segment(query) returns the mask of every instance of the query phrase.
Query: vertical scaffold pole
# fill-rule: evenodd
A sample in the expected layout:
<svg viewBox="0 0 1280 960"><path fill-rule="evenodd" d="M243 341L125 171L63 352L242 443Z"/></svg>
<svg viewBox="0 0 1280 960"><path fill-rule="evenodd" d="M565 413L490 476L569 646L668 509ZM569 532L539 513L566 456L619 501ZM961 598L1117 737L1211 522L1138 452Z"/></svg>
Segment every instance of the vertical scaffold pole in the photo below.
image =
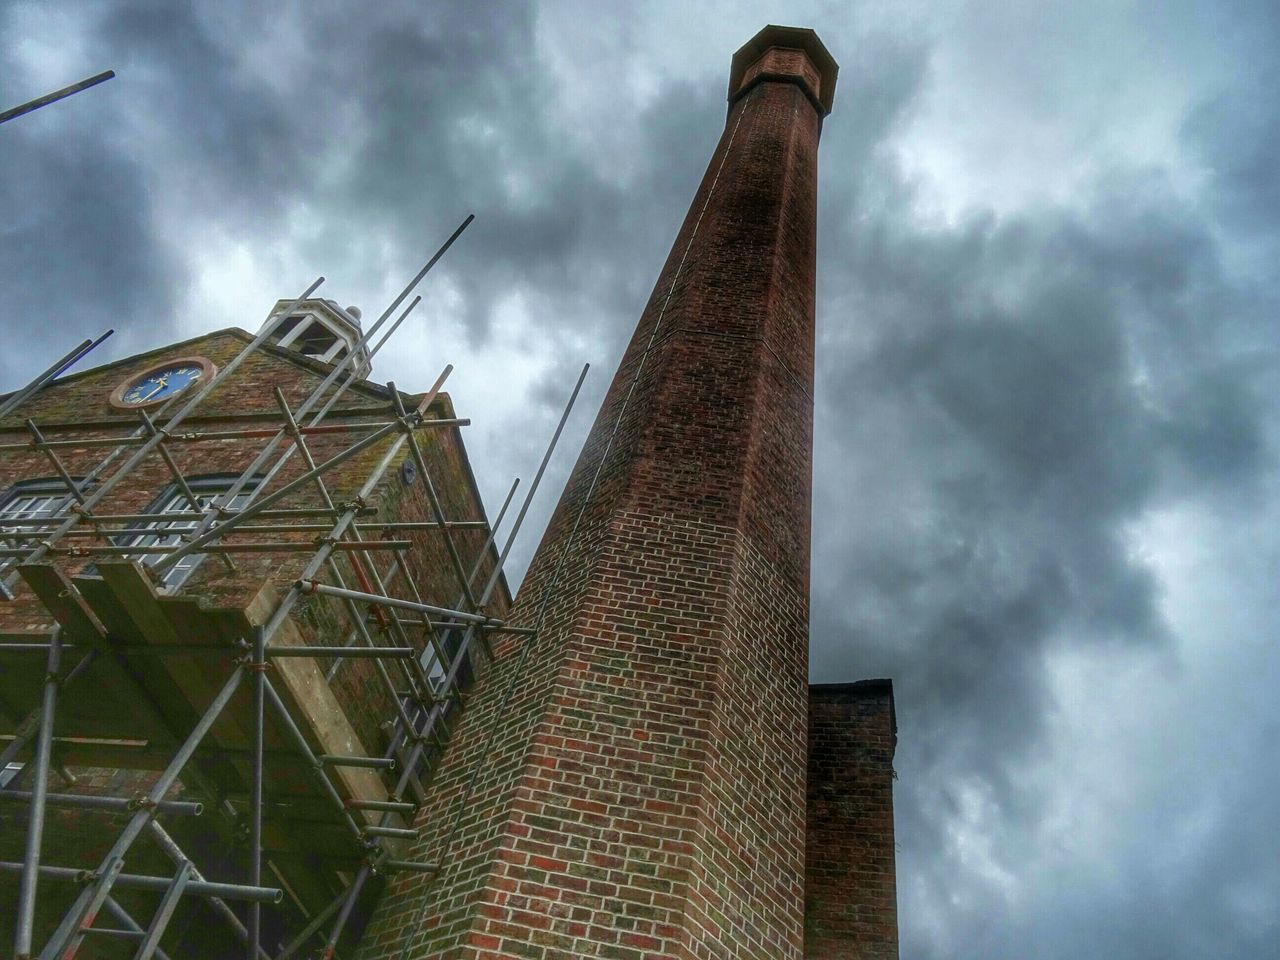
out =
<svg viewBox="0 0 1280 960"><path fill-rule="evenodd" d="M28 960L31 950L43 831L46 807L49 767L52 743L53 723L57 700L61 662L61 629L55 628L51 636L33 767L32 798L19 896L19 905L14 948L16 960Z"/></svg>
<svg viewBox="0 0 1280 960"><path fill-rule="evenodd" d="M254 633L252 668L253 673L253 753L250 834L250 886L261 886L262 845L261 841L264 768L264 721L266 656L265 651L265 631L259 626ZM261 904L254 900L249 907L247 955L249 960L257 960L261 936Z"/></svg>

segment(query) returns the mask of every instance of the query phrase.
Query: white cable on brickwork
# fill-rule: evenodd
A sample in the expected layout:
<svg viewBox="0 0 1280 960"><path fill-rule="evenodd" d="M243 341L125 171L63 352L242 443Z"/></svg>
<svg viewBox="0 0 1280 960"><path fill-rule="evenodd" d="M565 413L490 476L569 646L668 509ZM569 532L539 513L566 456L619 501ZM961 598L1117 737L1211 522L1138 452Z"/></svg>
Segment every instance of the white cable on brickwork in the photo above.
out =
<svg viewBox="0 0 1280 960"><path fill-rule="evenodd" d="M592 502L617 435L662 326L668 306L715 191L734 142L748 102L756 95L754 89L745 97L716 171L664 299L653 328L624 397L584 499L578 510L567 540L551 577L544 588L531 636L526 639L516 661L499 705L493 714L480 756L486 755L496 735L498 720L504 716L517 680L522 674L529 652L537 641L551 600L563 574L566 560L572 553L585 512ZM469 800L484 764L477 760L465 790L459 798L451 828L441 845L441 870L423 885L423 906L419 913L419 926L425 921L431 882L448 869L450 847L458 828L461 813ZM408 955L411 939L406 940L399 959L404 960Z"/></svg>

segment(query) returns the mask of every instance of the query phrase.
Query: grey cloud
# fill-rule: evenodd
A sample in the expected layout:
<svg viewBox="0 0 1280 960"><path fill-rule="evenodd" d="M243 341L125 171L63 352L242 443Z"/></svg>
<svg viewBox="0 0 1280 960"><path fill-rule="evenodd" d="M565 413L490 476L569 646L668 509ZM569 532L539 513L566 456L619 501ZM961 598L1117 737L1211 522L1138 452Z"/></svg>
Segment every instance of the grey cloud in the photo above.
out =
<svg viewBox="0 0 1280 960"><path fill-rule="evenodd" d="M121 328L121 317L147 318L143 322L165 324L172 315L175 280L181 279L181 269L153 233L151 201L145 180L116 142L64 127L60 118L43 117L37 112L5 125L0 132L0 207L6 211L0 234L6 329L12 334L0 356L0 377L6 385L24 382L83 337L94 337L110 328Z"/></svg>
<svg viewBox="0 0 1280 960"><path fill-rule="evenodd" d="M1101 942L1085 949L1087 920L1022 914L993 893L967 888L971 906L948 912L951 930L911 929L911 910L945 903L967 871L951 832L962 818L960 791L975 789L996 811L988 836L997 857L1014 864L1046 798L1028 791L1023 771L1044 747L1044 719L1055 707L1047 687L1046 659L1063 645L1110 643L1157 651L1171 643L1152 573L1128 541L1128 527L1150 510L1263 482L1274 465L1260 386L1275 376L1274 358L1259 358L1275 293L1240 282L1225 270L1214 224L1176 200L1162 172L1115 170L1100 178L1085 211L1034 208L1000 219L976 212L952 227L923 226L914 217L911 188L884 159L868 168L885 181L854 192L826 235L824 270L837 276L822 321L830 327L820 362L818 515L846 517L839 532L816 544L813 670L820 679L895 676L901 733L898 819L904 871L905 942L915 956L963 956L1197 956L1215 937L1219 955L1249 956L1255 935L1234 930L1221 905L1199 908L1208 883L1183 870L1157 908L1138 892L1115 903L1095 885L1079 893L1079 911L1112 910L1114 924ZM1165 842L1156 834L1142 848L1117 851L1116 870L1142 876L1145 855ZM999 911L1014 928L991 931L985 911ZM1050 909L1035 898L1022 909Z"/></svg>
<svg viewBox="0 0 1280 960"><path fill-rule="evenodd" d="M297 103L280 95L267 77L247 68L240 55L240 43L229 43L212 33L208 21L218 17L217 9L185 3L161 4L139 2L101 8L94 35L117 68L133 109L146 116L143 145L156 154L137 157L141 165L159 161L178 173L184 200L193 209L217 209L222 217L264 218L277 211L282 203L314 184L313 164L321 147L326 127ZM240 27L249 37L258 31L243 23ZM328 58L316 51L315 58L322 63Z"/></svg>

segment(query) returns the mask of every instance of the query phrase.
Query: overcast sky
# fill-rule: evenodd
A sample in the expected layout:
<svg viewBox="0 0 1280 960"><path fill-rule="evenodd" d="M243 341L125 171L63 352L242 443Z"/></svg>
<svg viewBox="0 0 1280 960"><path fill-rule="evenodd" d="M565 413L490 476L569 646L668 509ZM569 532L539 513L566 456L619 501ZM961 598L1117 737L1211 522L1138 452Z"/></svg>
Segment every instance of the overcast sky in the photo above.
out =
<svg viewBox="0 0 1280 960"><path fill-rule="evenodd" d="M255 330L277 298L291 298L322 273L322 294L375 315L467 212L478 219L424 287L425 304L374 373L423 390L445 362L485 495L494 506L512 475L530 476L579 365L595 369L513 571L521 573L722 128L729 56L767 21L815 27L842 67L821 150L812 679L894 678L900 727L896 793L903 958L1257 958L1275 956L1280 936L1280 652L1280 504L1277 305L1280 297L1280 15L1270 3L995 2L379 4L256 4L0 2L0 107L113 67L117 80L0 127L0 390L19 385L82 337L118 327L98 362L233 324Z"/></svg>

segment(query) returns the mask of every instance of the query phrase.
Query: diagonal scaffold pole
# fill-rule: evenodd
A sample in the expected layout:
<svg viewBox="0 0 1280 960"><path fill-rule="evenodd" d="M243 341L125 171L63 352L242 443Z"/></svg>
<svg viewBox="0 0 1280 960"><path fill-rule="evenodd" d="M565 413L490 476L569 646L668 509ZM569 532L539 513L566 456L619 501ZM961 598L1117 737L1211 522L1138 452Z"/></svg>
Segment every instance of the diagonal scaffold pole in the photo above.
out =
<svg viewBox="0 0 1280 960"><path fill-rule="evenodd" d="M186 857L181 848L156 819L148 823L148 829L153 840L177 867ZM248 943L249 932L238 916L220 896L206 895L205 900L214 911L226 921L238 939ZM206 879L197 868L193 868L192 880L198 883L205 883ZM258 960L268 960L268 954L260 947L258 953ZM107 905L112 901L108 898Z"/></svg>
<svg viewBox="0 0 1280 960"><path fill-rule="evenodd" d="M114 329L108 329L105 333L93 340L87 338L49 367L34 378L25 386L12 394L0 404L0 418L7 416L98 346L114 333Z"/></svg>
<svg viewBox="0 0 1280 960"><path fill-rule="evenodd" d="M171 884L162 895L160 902L134 956L134 960L151 960L159 947L159 943L177 907L183 893L193 878L193 866L190 860L184 860L179 866ZM255 900L250 908L257 908L261 905Z"/></svg>
<svg viewBox="0 0 1280 960"><path fill-rule="evenodd" d="M129 913L113 898L109 896L104 900L104 909L123 925L124 929L140 937L145 935L145 931ZM157 945L153 954L159 960L170 960L170 956Z"/></svg>
<svg viewBox="0 0 1280 960"><path fill-rule="evenodd" d="M102 83L113 78L116 73L112 70L107 70L98 74L43 95L19 105L0 112L0 124L24 115Z"/></svg>
<svg viewBox="0 0 1280 960"><path fill-rule="evenodd" d="M323 910L310 920L307 924L272 960L289 960L311 937L317 933L334 913L339 910L345 901L347 892L345 890L327 904Z"/></svg>
<svg viewBox="0 0 1280 960"><path fill-rule="evenodd" d="M343 900L333 927L321 953L320 960L333 960L336 953L337 943L349 920L355 905L371 872L370 865L366 862L361 865Z"/></svg>

